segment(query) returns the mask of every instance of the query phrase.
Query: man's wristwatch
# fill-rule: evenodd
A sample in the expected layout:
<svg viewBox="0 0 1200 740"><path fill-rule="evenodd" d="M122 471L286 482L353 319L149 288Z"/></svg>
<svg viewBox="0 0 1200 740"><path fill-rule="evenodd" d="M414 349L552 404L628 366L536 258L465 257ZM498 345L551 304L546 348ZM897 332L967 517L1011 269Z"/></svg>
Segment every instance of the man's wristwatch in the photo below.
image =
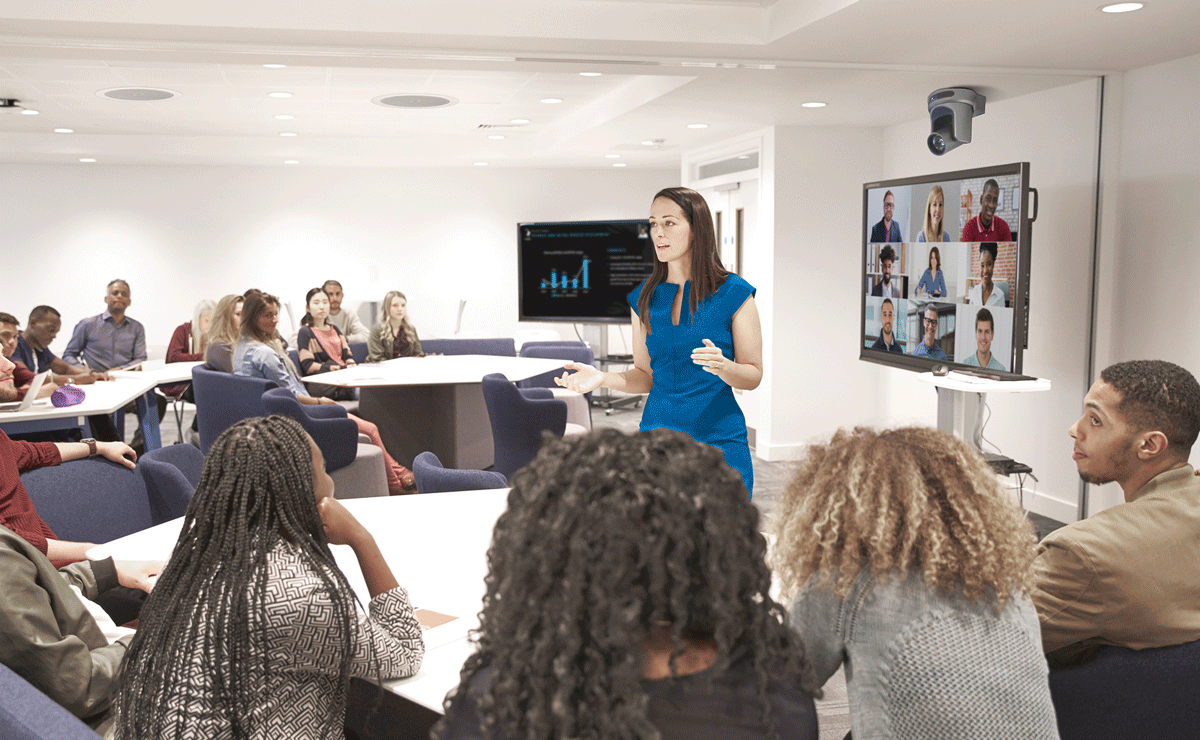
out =
<svg viewBox="0 0 1200 740"><path fill-rule="evenodd" d="M89 449L89 457L97 456L98 452L98 448L97 441L93 438L88 437L81 440L81 442L88 445Z"/></svg>

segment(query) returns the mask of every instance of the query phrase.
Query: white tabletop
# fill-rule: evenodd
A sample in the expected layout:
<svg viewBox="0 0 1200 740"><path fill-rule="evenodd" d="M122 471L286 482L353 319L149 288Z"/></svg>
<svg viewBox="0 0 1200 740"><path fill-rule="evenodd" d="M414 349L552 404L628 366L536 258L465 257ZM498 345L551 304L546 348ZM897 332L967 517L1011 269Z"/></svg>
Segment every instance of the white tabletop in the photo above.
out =
<svg viewBox="0 0 1200 740"><path fill-rule="evenodd" d="M565 367L565 360L484 355L434 355L436 356L398 358L381 363L364 364L328 373L306 376L303 380L347 387L375 387L405 385L434 385L479 383L486 374L501 373L514 382Z"/></svg>
<svg viewBox="0 0 1200 740"><path fill-rule="evenodd" d="M445 695L458 684L460 667L473 648L466 638L467 631L475 627L485 590L484 581L487 571L486 553L495 521L506 507L507 489L356 499L342 502L370 530L400 584L408 590L413 606L453 615L460 619L425 632L426 654L421 670L410 678L383 682L386 687L399 695L440 713ZM105 547L117 559L168 559L177 539L182 518L110 542ZM332 546L336 560L364 604L370 599L356 559L349 546Z"/></svg>
<svg viewBox="0 0 1200 740"><path fill-rule="evenodd" d="M922 373L917 376L920 380L935 386L953 390L980 393L1029 392L1050 391L1052 386L1050 380L1041 378L1030 380L998 381L980 377L965 373L952 371L944 376L936 376L931 373Z"/></svg>
<svg viewBox="0 0 1200 740"><path fill-rule="evenodd" d="M122 377L109 381L98 381L92 384L78 386L85 394L85 398L80 404L60 408L52 405L49 398L36 400L30 409L17 412L0 411L0 425L11 423L112 413L153 388L158 383L151 377L136 377L144 374L134 372L123 374L131 377Z"/></svg>
<svg viewBox="0 0 1200 740"><path fill-rule="evenodd" d="M177 362L154 366L134 371L113 371L109 373L115 378L137 378L154 379L155 385L159 385L191 381L193 368L205 364L196 360L195 362Z"/></svg>

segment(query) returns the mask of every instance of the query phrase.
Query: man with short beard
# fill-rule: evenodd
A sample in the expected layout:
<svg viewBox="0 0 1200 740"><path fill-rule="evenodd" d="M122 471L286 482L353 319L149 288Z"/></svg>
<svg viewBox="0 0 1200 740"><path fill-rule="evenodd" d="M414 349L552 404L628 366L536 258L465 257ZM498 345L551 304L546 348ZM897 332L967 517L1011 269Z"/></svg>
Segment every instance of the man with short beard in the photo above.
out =
<svg viewBox="0 0 1200 740"><path fill-rule="evenodd" d="M1188 370L1164 361L1122 362L1106 368L1084 398L1084 414L1067 432L1074 440L1073 457L1083 481L1096 484L1114 482L1121 486L1126 502L1052 532L1040 544L1035 566L1036 587L1032 595L1041 622L1043 647L1053 665L1073 664L1090 657L1101 644L1140 649L1180 644L1200 639L1200 600L1196 599L1200 575L1200 480L1187 460L1200 431L1200 385Z"/></svg>

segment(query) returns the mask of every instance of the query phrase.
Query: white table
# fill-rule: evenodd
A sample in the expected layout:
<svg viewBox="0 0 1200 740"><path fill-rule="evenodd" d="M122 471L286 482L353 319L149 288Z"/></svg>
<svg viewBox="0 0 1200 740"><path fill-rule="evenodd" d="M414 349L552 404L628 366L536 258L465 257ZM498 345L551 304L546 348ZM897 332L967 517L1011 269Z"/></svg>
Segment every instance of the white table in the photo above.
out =
<svg viewBox="0 0 1200 740"><path fill-rule="evenodd" d="M192 369L197 366L201 366L205 363L200 361L179 362L163 364L161 360L144 362L141 370L131 371L111 371L110 375L114 377L141 377L155 380L155 387L159 387L186 382L190 383L192 378ZM182 416L182 407L175 404L173 408L180 441L183 441Z"/></svg>
<svg viewBox="0 0 1200 740"><path fill-rule="evenodd" d="M953 371L944 376L936 376L931 373L921 373L917 379L936 387L938 395L938 429L954 435L980 449L982 428L982 410L988 393L1042 392L1051 390L1051 381L1046 379L998 381Z"/></svg>
<svg viewBox="0 0 1200 740"><path fill-rule="evenodd" d="M499 372L513 382L563 368L563 360L482 355L451 355L400 358L376 364L365 364L328 373L306 376L304 380L360 389L358 415L377 425L385 447L401 464L411 467L413 458L424 451L432 451L446 467L484 469L493 463L494 449L488 413L481 389L482 377Z"/></svg>
<svg viewBox="0 0 1200 740"><path fill-rule="evenodd" d="M112 413L124 407L131 401L135 401L142 429L145 450L161 448L157 404L154 395L157 379L138 372L128 372L110 381L100 381L78 387L85 392L85 398L80 404L61 408L53 406L48 398L37 400L29 410L16 412L0 412L0 426L7 434L28 433L75 427L81 424L79 417Z"/></svg>
<svg viewBox="0 0 1200 740"><path fill-rule="evenodd" d="M416 704L440 714L445 695L458 684L461 666L474 647L466 639L467 631L478 625L477 618L485 591L484 581L487 571L486 553L495 521L506 507L507 489L345 500L344 505L370 530L400 584L408 590L414 606L457 616L457 620L425 632L427 650L420 672L409 678L383 682L387 689ZM177 519L108 543L105 547L116 559L168 559L177 539L183 519ZM370 599L354 553L348 546L332 546L336 560L364 604Z"/></svg>

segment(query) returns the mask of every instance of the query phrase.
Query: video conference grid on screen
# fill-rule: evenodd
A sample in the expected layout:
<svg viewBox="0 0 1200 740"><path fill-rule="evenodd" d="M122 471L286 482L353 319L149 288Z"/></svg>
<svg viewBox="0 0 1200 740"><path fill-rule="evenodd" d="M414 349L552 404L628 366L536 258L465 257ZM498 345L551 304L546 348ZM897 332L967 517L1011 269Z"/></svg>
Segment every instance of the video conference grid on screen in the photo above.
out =
<svg viewBox="0 0 1200 740"><path fill-rule="evenodd" d="M985 371L1014 372L1014 299L1020 273L1018 241L1022 184L1020 170L1002 174L867 188L866 201L866 261L863 288L864 304L863 347L936 362L955 363Z"/></svg>

